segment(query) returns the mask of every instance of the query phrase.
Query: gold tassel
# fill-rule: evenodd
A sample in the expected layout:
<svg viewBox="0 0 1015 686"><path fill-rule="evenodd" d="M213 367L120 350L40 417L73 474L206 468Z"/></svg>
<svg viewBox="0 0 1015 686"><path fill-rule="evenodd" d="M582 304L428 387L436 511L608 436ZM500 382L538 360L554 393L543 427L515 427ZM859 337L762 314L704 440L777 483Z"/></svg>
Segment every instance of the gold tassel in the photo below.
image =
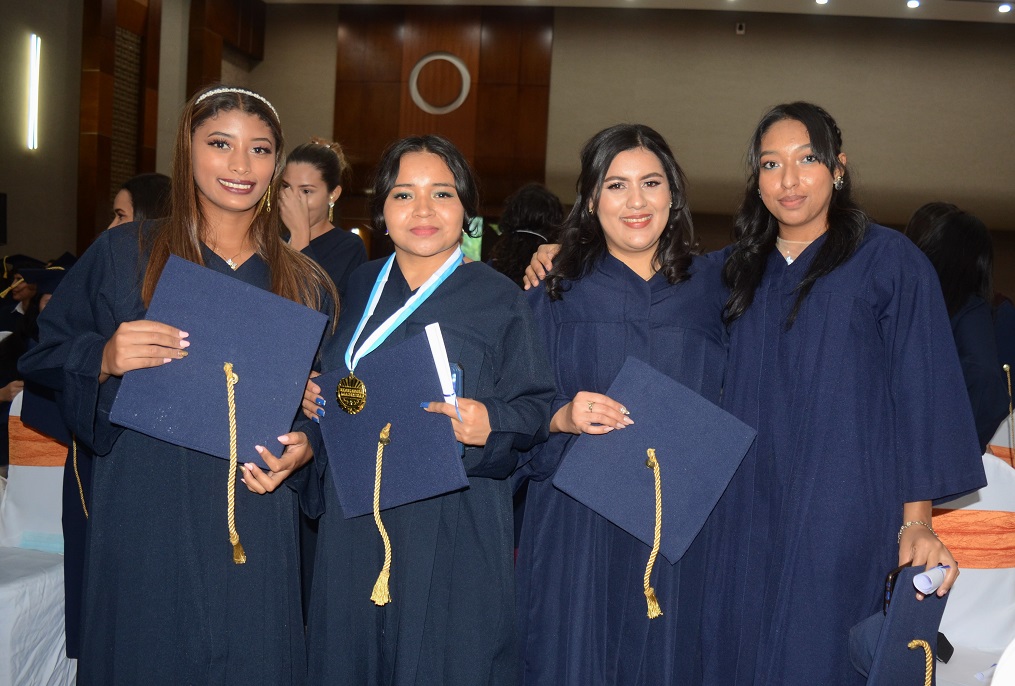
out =
<svg viewBox="0 0 1015 686"><path fill-rule="evenodd" d="M7 288L0 292L0 298L5 298L14 288L23 283L24 283L24 279L19 276L19 277L15 279Z"/></svg>
<svg viewBox="0 0 1015 686"><path fill-rule="evenodd" d="M334 202L329 202L328 218L328 222L333 224L334 220L333 216L334 210Z"/></svg>
<svg viewBox="0 0 1015 686"><path fill-rule="evenodd" d="M235 525L235 494L236 476L238 468L236 427L236 412L234 386L238 381L238 377L233 371L233 364L227 361L224 365L229 413L230 444L229 477L227 484L227 516L229 539L233 546L233 564L245 564L246 556Z"/></svg>
<svg viewBox="0 0 1015 686"><path fill-rule="evenodd" d="M644 592L647 602L647 613L650 620L663 615L654 590L650 585L650 580L655 561L659 552L661 537L662 500L660 466L656 456L654 448L648 448L647 453L646 467L653 470L655 489L655 516L653 546L649 556L644 577Z"/></svg>
<svg viewBox="0 0 1015 686"><path fill-rule="evenodd" d="M1011 451L1015 451L1015 418L1013 418L1013 401L1011 379L1011 367L1006 362L1003 366L1007 379L1007 384L1009 399L1009 414L1008 418L1009 432L1009 447Z"/></svg>
<svg viewBox="0 0 1015 686"><path fill-rule="evenodd" d="M908 643L907 647L912 650L921 646L925 653L925 669L924 686L933 686L933 653L931 647L928 642L924 640L914 639Z"/></svg>
<svg viewBox="0 0 1015 686"><path fill-rule="evenodd" d="M376 456L375 479L373 498L373 516L384 545L385 557L383 566L376 581L370 598L376 605L381 606L388 604L391 600L389 585L392 551L389 537L380 517L380 495L383 455L384 447L390 444L390 432L391 424L387 423L380 433Z"/></svg>
<svg viewBox="0 0 1015 686"><path fill-rule="evenodd" d="M73 468L79 491L79 495L84 515L87 520L89 515L83 490L83 486L78 467L77 450L76 437L72 437Z"/></svg>

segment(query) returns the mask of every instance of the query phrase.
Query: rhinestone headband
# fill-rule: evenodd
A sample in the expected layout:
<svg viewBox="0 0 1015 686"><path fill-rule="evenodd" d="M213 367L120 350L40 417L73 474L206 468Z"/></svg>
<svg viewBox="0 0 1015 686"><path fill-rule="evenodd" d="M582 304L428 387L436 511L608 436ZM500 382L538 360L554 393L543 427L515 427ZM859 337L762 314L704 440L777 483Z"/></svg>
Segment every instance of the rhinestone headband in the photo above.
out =
<svg viewBox="0 0 1015 686"><path fill-rule="evenodd" d="M204 93L195 101L195 105L212 96L229 93L233 93L245 95L258 99L266 105L274 114L276 118L280 120L278 113L272 104L263 96L255 92L245 89L229 87L223 87L211 90Z"/></svg>

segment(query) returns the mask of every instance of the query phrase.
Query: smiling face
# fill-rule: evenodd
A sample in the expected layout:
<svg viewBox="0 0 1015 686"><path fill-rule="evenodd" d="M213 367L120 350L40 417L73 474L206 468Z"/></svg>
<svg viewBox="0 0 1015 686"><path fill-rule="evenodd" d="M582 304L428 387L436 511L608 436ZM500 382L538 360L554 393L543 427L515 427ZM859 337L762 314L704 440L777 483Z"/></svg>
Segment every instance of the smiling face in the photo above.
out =
<svg viewBox="0 0 1015 686"><path fill-rule="evenodd" d="M122 187L114 198L113 207L113 219L107 229L126 223L133 221L133 205L131 193L126 189Z"/></svg>
<svg viewBox="0 0 1015 686"><path fill-rule="evenodd" d="M341 193L341 186L337 186L334 190L329 193L326 183L320 171L314 165L303 162L289 162L285 168L282 178L282 187L291 187L304 195L306 199L311 227L327 223L329 204L335 201Z"/></svg>
<svg viewBox="0 0 1015 686"><path fill-rule="evenodd" d="M669 218L671 194L665 171L658 157L644 148L635 148L618 153L609 166L601 188L596 212L603 230L609 252L640 274L647 268L651 268L660 237L665 229Z"/></svg>
<svg viewBox="0 0 1015 686"><path fill-rule="evenodd" d="M457 192L454 175L441 157L431 152L408 152L401 157L395 183L385 199L383 210L384 222L395 248L396 256L403 273L411 268L436 269L459 243L463 230L465 210Z"/></svg>
<svg viewBox="0 0 1015 686"><path fill-rule="evenodd" d="M784 119L773 124L761 138L758 176L759 190L765 206L778 221L780 237L788 240L807 241L815 239L827 230L828 221L827 217L833 191L833 176L828 167L819 160L812 148L809 134L804 124L794 119ZM840 154L838 158L841 168L836 172L841 174L846 161L845 154Z"/></svg>
<svg viewBox="0 0 1015 686"><path fill-rule="evenodd" d="M211 219L218 214L251 212L266 191L274 173L276 142L267 124L257 116L237 110L228 110L206 120L196 128L192 137L192 162L198 200L206 218Z"/></svg>

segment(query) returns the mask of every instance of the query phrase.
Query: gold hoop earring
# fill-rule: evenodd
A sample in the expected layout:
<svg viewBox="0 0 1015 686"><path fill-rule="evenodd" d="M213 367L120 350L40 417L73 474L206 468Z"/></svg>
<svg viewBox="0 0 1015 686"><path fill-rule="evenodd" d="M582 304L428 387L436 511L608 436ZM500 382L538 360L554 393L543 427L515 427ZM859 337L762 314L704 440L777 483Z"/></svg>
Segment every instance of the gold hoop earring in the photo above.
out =
<svg viewBox="0 0 1015 686"><path fill-rule="evenodd" d="M335 203L332 201L333 202L329 202L328 219L329 223L333 223L334 221L333 215L333 211Z"/></svg>

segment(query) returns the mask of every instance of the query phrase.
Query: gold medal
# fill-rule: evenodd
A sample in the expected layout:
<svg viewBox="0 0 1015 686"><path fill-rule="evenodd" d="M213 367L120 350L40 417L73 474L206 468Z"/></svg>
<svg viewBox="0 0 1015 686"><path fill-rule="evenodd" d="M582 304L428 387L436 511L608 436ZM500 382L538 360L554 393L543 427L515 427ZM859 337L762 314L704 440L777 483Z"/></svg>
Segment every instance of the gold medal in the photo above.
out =
<svg viewBox="0 0 1015 686"><path fill-rule="evenodd" d="M362 410L365 406L367 394L366 387L363 381L354 376L351 372L348 377L342 378L338 383L336 390L336 397L338 402L343 410L352 415L356 414Z"/></svg>

